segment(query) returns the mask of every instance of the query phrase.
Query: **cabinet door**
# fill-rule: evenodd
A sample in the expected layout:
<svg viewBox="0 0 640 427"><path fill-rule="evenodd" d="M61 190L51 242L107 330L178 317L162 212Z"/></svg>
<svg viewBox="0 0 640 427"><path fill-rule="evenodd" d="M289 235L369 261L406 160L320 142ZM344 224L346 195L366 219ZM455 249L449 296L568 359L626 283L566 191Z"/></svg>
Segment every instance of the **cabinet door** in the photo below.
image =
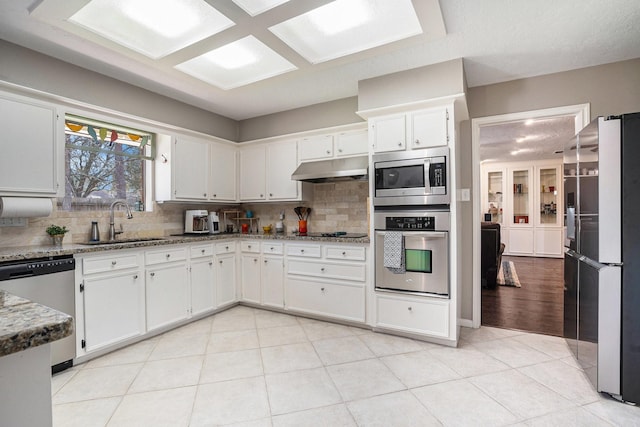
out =
<svg viewBox="0 0 640 427"><path fill-rule="evenodd" d="M359 155L368 155L368 134L366 130L357 130L359 131L344 132L337 135L336 140L336 157Z"/></svg>
<svg viewBox="0 0 640 427"><path fill-rule="evenodd" d="M533 203L532 168L515 168L510 170L510 179L511 187L508 191L512 194L511 206L510 210L512 214L509 220L510 225L520 227L530 227L533 225L532 208Z"/></svg>
<svg viewBox="0 0 640 427"><path fill-rule="evenodd" d="M297 199L299 194L299 183L291 179L292 174L295 170L297 166L297 142L294 141L270 144L267 149L267 176L266 176L268 195L268 200L278 200Z"/></svg>
<svg viewBox="0 0 640 427"><path fill-rule="evenodd" d="M410 145L412 149L417 149L440 146L446 146L448 143L448 117L446 108L438 108L429 110L411 113L410 118L411 134Z"/></svg>
<svg viewBox="0 0 640 427"><path fill-rule="evenodd" d="M546 166L536 167L536 171L538 198L538 207L536 219L536 225L546 227L557 227L561 226L560 217L559 213L561 208L560 204L561 198L557 195L561 194L560 181L561 165L551 165L547 167Z"/></svg>
<svg viewBox="0 0 640 427"><path fill-rule="evenodd" d="M260 257L256 254L243 254L241 257L241 276L242 298L243 301L251 302L257 304L259 304L261 300L260 295L261 285L260 262Z"/></svg>
<svg viewBox="0 0 640 427"><path fill-rule="evenodd" d="M374 137L374 152L380 152L404 150L406 146L406 117L404 114L398 115L378 118L374 119L372 126L372 130Z"/></svg>
<svg viewBox="0 0 640 427"><path fill-rule="evenodd" d="M147 270L146 279L146 293L147 325L148 331L177 322L188 318L189 302L188 288L187 286L188 276L185 262L167 266L158 266Z"/></svg>
<svg viewBox="0 0 640 427"><path fill-rule="evenodd" d="M140 271L133 271L116 273L93 278L84 278L84 290L82 294L83 302L86 351L90 352L125 340L145 333L145 324L144 281Z"/></svg>
<svg viewBox="0 0 640 427"><path fill-rule="evenodd" d="M324 159L331 158L333 155L333 135L322 135L320 136L314 136L301 139L299 143L299 152L300 150L299 161L304 161Z"/></svg>
<svg viewBox="0 0 640 427"><path fill-rule="evenodd" d="M2 129L2 155L0 155L0 193L16 194L23 193L38 195L55 195L57 190L56 122L56 112L54 107L24 100L0 97L0 129ZM29 167L24 166L28 162Z"/></svg>
<svg viewBox="0 0 640 427"><path fill-rule="evenodd" d="M261 276L262 278L262 305L279 308L284 308L284 264L283 257L273 256L264 256L263 259Z"/></svg>
<svg viewBox="0 0 640 427"><path fill-rule="evenodd" d="M365 322L365 286L341 285L317 281L294 278L287 278L287 309L301 311L345 320L361 322Z"/></svg>
<svg viewBox="0 0 640 427"><path fill-rule="evenodd" d="M217 256L218 264L216 286L216 298L218 307L230 304L236 302L236 258L235 254L225 254Z"/></svg>
<svg viewBox="0 0 640 427"><path fill-rule="evenodd" d="M174 141L173 167L172 169L174 184L174 196L178 199L186 199L207 200L207 184L209 180L209 143L180 137Z"/></svg>
<svg viewBox="0 0 640 427"><path fill-rule="evenodd" d="M498 169L494 170L484 170L482 178L482 202L483 206L482 208L483 216L480 221L489 221L503 225L503 214L506 183L506 175L504 169Z"/></svg>
<svg viewBox="0 0 640 427"><path fill-rule="evenodd" d="M242 201L251 200L264 200L266 196L266 188L265 181L266 173L265 146L244 148L240 152L240 198Z"/></svg>
<svg viewBox="0 0 640 427"><path fill-rule="evenodd" d="M231 201L237 201L237 150L233 147L221 144L213 144L211 147L211 160L210 164L211 176L209 191L210 200Z"/></svg>
<svg viewBox="0 0 640 427"><path fill-rule="evenodd" d="M191 295L191 314L196 315L215 308L215 274L212 257L206 257L191 262L190 273Z"/></svg>

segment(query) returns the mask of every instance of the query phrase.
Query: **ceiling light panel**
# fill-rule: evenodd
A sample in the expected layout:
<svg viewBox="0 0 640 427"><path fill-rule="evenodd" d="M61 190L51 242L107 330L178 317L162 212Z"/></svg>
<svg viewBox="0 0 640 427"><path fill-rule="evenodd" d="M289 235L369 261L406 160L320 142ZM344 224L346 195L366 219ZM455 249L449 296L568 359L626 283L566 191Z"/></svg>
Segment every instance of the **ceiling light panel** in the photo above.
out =
<svg viewBox="0 0 640 427"><path fill-rule="evenodd" d="M92 0L70 17L69 21L112 41L154 59L160 58L222 31L234 25L232 21L212 7L205 0L164 0L160 2L156 0Z"/></svg>
<svg viewBox="0 0 640 427"><path fill-rule="evenodd" d="M338 0L273 26L268 29L311 63L319 63L362 51L416 35L421 34L422 29L411 0Z"/></svg>
<svg viewBox="0 0 640 427"><path fill-rule="evenodd" d="M297 69L294 65L278 54L253 36L248 36L244 38L211 51L175 66L179 70L225 90L242 86L265 79Z"/></svg>
<svg viewBox="0 0 640 427"><path fill-rule="evenodd" d="M233 0L234 4L235 3L253 17L258 15L264 12L289 1L290 0Z"/></svg>

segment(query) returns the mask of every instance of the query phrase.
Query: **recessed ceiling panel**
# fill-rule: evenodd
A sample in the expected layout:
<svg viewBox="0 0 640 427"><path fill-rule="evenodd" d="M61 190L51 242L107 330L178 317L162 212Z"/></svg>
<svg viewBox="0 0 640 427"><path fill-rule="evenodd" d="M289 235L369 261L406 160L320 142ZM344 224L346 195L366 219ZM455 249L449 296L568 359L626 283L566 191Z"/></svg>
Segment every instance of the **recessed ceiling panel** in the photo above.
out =
<svg viewBox="0 0 640 427"><path fill-rule="evenodd" d="M233 0L234 4L235 3L244 10L251 16L256 16L281 4L288 2L290 0Z"/></svg>
<svg viewBox="0 0 640 427"><path fill-rule="evenodd" d="M83 27L101 36L154 59L160 58L219 32L234 25L234 23L203 0L164 0L160 3L156 0L92 0L68 19L72 23Z"/></svg>
<svg viewBox="0 0 640 427"><path fill-rule="evenodd" d="M294 65L278 54L253 36L248 36L244 38L216 49L177 65L176 68L201 80L226 90L245 85L297 69Z"/></svg>
<svg viewBox="0 0 640 427"><path fill-rule="evenodd" d="M337 0L269 28L272 32L311 63L319 63L351 54L423 33L411 0Z"/></svg>

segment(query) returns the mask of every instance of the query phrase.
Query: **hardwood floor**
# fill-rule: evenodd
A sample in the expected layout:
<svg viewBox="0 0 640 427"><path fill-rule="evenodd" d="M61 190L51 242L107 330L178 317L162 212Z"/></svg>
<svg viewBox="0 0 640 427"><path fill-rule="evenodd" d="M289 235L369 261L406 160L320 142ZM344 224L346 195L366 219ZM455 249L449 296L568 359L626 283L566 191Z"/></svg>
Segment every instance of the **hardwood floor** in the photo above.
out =
<svg viewBox="0 0 640 427"><path fill-rule="evenodd" d="M550 335L563 336L563 292L564 286L563 259L503 256L502 261L513 261L522 287L521 288L498 286L494 289L482 289L481 303L482 317L482 325L492 326L509 329L514 329Z"/></svg>

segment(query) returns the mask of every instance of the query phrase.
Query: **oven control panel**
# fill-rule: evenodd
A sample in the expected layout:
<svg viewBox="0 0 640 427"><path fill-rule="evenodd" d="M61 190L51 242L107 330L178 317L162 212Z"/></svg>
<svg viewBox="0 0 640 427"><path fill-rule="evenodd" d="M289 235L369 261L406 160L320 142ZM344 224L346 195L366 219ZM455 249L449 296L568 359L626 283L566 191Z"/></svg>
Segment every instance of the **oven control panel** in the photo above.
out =
<svg viewBox="0 0 640 427"><path fill-rule="evenodd" d="M390 216L386 218L385 230L415 230L417 231L422 230L431 231L435 230L435 217L431 216L417 217L402 217Z"/></svg>

